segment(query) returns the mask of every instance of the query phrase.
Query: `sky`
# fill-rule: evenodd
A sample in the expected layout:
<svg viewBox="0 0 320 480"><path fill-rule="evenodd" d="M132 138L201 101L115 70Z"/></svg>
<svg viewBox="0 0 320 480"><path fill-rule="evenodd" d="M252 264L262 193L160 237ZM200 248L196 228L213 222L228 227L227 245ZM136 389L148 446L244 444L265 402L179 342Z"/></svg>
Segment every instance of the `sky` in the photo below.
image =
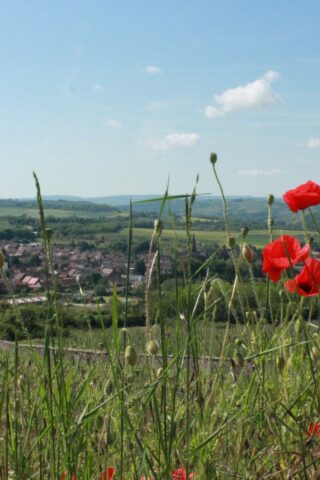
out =
<svg viewBox="0 0 320 480"><path fill-rule="evenodd" d="M320 1L310 0L95 0L2 0L0 4L0 136L1 199L35 196L32 172L37 172L44 194L95 196L149 194L164 192L168 180L171 194L191 193L199 173L198 192L218 194L209 160L210 152L218 153L217 169L227 195L279 195L310 179L319 182L320 166Z"/></svg>

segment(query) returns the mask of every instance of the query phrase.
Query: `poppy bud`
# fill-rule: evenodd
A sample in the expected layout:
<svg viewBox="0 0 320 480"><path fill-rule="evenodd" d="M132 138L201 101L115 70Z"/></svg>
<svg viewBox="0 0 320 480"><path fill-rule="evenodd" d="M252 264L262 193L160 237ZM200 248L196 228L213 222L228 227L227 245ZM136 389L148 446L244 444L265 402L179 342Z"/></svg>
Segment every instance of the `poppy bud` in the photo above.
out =
<svg viewBox="0 0 320 480"><path fill-rule="evenodd" d="M308 243L310 247L312 247L314 242L314 239L311 235L308 240Z"/></svg>
<svg viewBox="0 0 320 480"><path fill-rule="evenodd" d="M285 290L280 290L279 293L280 300L282 301L286 299L286 294Z"/></svg>
<svg viewBox="0 0 320 480"><path fill-rule="evenodd" d="M242 247L242 253L241 251L243 258L245 258L249 264L253 262L254 255L253 251L250 246L246 243L244 243Z"/></svg>
<svg viewBox="0 0 320 480"><path fill-rule="evenodd" d="M155 220L154 221L154 228L155 234L156 232L159 236L162 232L163 228L163 224L162 220L158 219L157 219Z"/></svg>
<svg viewBox="0 0 320 480"><path fill-rule="evenodd" d="M215 167L215 165L217 161L217 154L215 153L211 153L210 157L210 161L213 167L214 165Z"/></svg>
<svg viewBox="0 0 320 480"><path fill-rule="evenodd" d="M244 239L246 237L249 231L249 229L246 225L241 229L241 233Z"/></svg>
<svg viewBox="0 0 320 480"><path fill-rule="evenodd" d="M269 194L267 198L267 201L268 205L272 206L271 205L273 204L274 200L274 196L273 194Z"/></svg>
<svg viewBox="0 0 320 480"><path fill-rule="evenodd" d="M231 249L234 247L235 243L235 237L232 236L228 238L228 244Z"/></svg>
<svg viewBox="0 0 320 480"><path fill-rule="evenodd" d="M277 367L280 373L282 372L285 366L285 360L283 356L282 355L278 355L280 356L277 356L276 361Z"/></svg>
<svg viewBox="0 0 320 480"><path fill-rule="evenodd" d="M136 364L137 360L137 354L135 348L132 346L130 345L126 347L125 354L125 360L129 365L133 367Z"/></svg>
<svg viewBox="0 0 320 480"><path fill-rule="evenodd" d="M147 350L149 354L154 356L157 355L157 354L159 350L159 343L157 341L153 340L152 340L148 342L147 346Z"/></svg>
<svg viewBox="0 0 320 480"><path fill-rule="evenodd" d="M4 265L4 256L2 252L0 252L0 269L2 269Z"/></svg>

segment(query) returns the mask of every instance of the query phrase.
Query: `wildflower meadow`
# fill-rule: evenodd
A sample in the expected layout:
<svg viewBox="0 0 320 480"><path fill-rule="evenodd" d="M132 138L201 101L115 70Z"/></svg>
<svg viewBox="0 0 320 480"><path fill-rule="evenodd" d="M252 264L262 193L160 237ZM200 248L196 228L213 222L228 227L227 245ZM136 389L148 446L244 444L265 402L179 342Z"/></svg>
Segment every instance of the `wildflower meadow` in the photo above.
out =
<svg viewBox="0 0 320 480"><path fill-rule="evenodd" d="M274 223L281 229L281 219L273 216L274 197L271 193L266 200L266 223L269 233L269 241L262 250L263 280L255 279L252 264L255 254L250 242L250 223L236 235L230 233L228 204L217 171L221 167L216 154L211 154L209 166L220 190L225 224L225 240L234 270L234 282L228 282L211 273L210 265L215 261L216 251L193 272L190 267L192 252L192 209L198 194L196 188L188 195L170 195L168 189L161 198L159 216L155 219L144 286L145 326L137 330L131 329L128 319L130 265L134 232L131 203L127 247L127 284L124 313L120 319L118 295L115 288L112 301L112 327L106 328L97 302L100 322L99 345L93 344L89 355L70 355L64 328L64 314L52 258L52 233L47 224L38 177L34 174L49 285L44 305L45 319L45 338L32 340L12 293L15 330L24 331L23 349L18 335L7 350L2 346L0 353L0 480L116 480L313 479L320 478L320 344L319 327L320 261L314 252L314 240L307 229L311 221L315 232L320 233L317 217L312 208L320 203L320 185L311 180L284 193L283 199L290 210L301 217L304 242L287 233L275 237ZM163 213L172 200L179 198L185 202L185 233L186 245L183 280L172 282L174 321L167 321L163 306L165 301L161 278ZM4 267L5 258L0 256L1 273L9 293L12 289ZM171 247L177 262L181 255L173 237ZM89 342L94 337L89 320L85 332ZM218 320L218 313L222 304L226 315ZM35 344L42 344L42 350L34 348ZM243 267L249 275L243 279Z"/></svg>

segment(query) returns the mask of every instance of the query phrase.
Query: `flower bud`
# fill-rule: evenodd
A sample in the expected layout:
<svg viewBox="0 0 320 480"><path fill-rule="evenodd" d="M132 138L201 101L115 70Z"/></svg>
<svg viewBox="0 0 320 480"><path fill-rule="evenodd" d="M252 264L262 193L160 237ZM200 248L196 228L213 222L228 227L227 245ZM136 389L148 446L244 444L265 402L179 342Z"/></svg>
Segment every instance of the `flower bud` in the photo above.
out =
<svg viewBox="0 0 320 480"><path fill-rule="evenodd" d="M152 340L148 342L147 347L147 351L150 355L154 356L157 355L157 354L159 350L159 344L156 340Z"/></svg>
<svg viewBox="0 0 320 480"><path fill-rule="evenodd" d="M253 251L250 246L246 243L244 243L242 247L242 251L241 251L243 258L245 258L249 264L253 262L254 255Z"/></svg>
<svg viewBox="0 0 320 480"><path fill-rule="evenodd" d="M308 243L310 247L312 247L314 243L314 237L310 236L308 240Z"/></svg>
<svg viewBox="0 0 320 480"><path fill-rule="evenodd" d="M274 196L273 194L269 194L267 198L267 201L268 205L272 206L271 205L273 204L274 200Z"/></svg>
<svg viewBox="0 0 320 480"><path fill-rule="evenodd" d="M217 161L217 154L215 153L211 153L210 157L210 161L213 167L214 165L215 167L215 165Z"/></svg>
<svg viewBox="0 0 320 480"><path fill-rule="evenodd" d="M279 296L281 301L284 301L285 300L287 295L285 291L286 290L281 289L279 292Z"/></svg>
<svg viewBox="0 0 320 480"><path fill-rule="evenodd" d="M241 233L244 239L246 237L249 231L249 229L246 225L241 229Z"/></svg>
<svg viewBox="0 0 320 480"><path fill-rule="evenodd" d="M235 246L235 237L232 236L228 238L228 244L231 249Z"/></svg>
<svg viewBox="0 0 320 480"><path fill-rule="evenodd" d="M135 348L132 346L130 345L126 347L125 354L125 360L129 365L133 367L137 362L137 354Z"/></svg>

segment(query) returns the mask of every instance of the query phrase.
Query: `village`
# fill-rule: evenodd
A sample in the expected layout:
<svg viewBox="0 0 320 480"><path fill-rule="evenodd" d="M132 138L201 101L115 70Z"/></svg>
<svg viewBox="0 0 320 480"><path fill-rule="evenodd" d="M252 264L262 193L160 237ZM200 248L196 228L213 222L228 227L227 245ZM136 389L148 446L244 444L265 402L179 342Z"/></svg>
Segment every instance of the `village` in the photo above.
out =
<svg viewBox="0 0 320 480"><path fill-rule="evenodd" d="M127 255L121 252L106 253L97 249L89 250L82 250L78 247L62 246L52 246L52 264L58 289L64 296L76 301L80 290L84 293L88 301L93 301L96 296L101 297L111 295L115 285L119 294L123 293L126 287L127 269ZM5 258L4 271L8 279L11 289L16 295L18 303L38 303L47 299L44 295L52 282L50 273L48 271L42 244L37 242L25 244L12 241L0 243L0 249L3 253ZM134 290L143 285L148 262L149 252L141 252L133 257L130 264L129 287ZM172 276L174 262L170 256L162 256L161 261L162 273L167 276ZM0 294L5 296L8 292L8 286L2 281L0 288ZM150 259L151 263L154 253Z"/></svg>

